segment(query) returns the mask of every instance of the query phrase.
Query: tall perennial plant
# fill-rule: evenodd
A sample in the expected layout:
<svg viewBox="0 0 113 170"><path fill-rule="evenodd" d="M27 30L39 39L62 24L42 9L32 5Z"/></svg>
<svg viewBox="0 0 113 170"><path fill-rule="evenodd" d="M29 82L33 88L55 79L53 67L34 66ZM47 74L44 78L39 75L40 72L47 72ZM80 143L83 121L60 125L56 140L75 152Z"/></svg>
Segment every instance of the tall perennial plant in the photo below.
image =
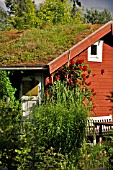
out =
<svg viewBox="0 0 113 170"><path fill-rule="evenodd" d="M46 98L44 103L40 106L36 107L32 110L32 114L30 116L30 120L32 127L32 139L30 147L33 154L33 160L32 158L34 168L52 168L61 169L62 166L70 167L70 161L72 161L75 168L79 160L78 161L80 149L82 147L84 138L86 137L86 131L87 117L89 116L89 112L93 109L93 96L95 95L94 90L90 88L91 82L87 79L91 76L91 71L89 67L85 63L83 59L75 61L71 60L70 64L63 67L55 73L54 78L54 83L49 86L46 90ZM74 160L72 159L74 155Z"/></svg>

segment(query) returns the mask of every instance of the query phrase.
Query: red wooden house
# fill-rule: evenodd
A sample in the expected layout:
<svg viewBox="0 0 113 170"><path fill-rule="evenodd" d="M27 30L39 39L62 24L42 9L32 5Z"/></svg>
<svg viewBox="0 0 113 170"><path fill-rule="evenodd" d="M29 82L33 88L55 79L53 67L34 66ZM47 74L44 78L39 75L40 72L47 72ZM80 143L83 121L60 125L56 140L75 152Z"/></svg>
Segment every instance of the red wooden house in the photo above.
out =
<svg viewBox="0 0 113 170"><path fill-rule="evenodd" d="M94 99L95 105L96 106L94 111L95 115L95 117L93 114L94 119L98 121L98 116L100 117L100 121L104 121L105 120L109 121L112 119L113 113L113 62L112 64L113 58L113 22L110 22L101 27L74 46L57 58L49 63L49 68L50 74L54 73L57 69L69 61L69 60L74 59L75 61L78 59L84 59L90 67L92 71L92 72L95 76L91 78L91 83L92 81L91 87L95 89L96 95Z"/></svg>
<svg viewBox="0 0 113 170"><path fill-rule="evenodd" d="M102 121L103 120L108 120L106 121L112 120L113 110L113 102L112 98L113 90L113 63L112 65L113 57L113 22L111 21L99 28L95 31L89 35L84 38L81 33L81 38L82 40L73 46L65 52L56 58L50 61L45 63L41 62L41 66L35 63L31 65L30 66L30 62L28 65L24 64L15 64L15 62L14 62L10 64L5 63L1 64L0 68L3 70L14 70L15 72L12 79L13 83L17 88L18 89L19 97L23 97L27 102L27 104L23 104L23 109L27 110L26 109L29 104L28 108L34 103L28 104L28 96L29 92L33 93L34 98L34 102L37 98L41 98L41 89L51 81L55 71L68 62L73 59L75 60L80 59L84 59L90 67L92 71L92 73L96 75L90 79L92 83L91 86L95 90L96 94L94 101L96 106L94 111L95 115L93 113L93 119Z"/></svg>

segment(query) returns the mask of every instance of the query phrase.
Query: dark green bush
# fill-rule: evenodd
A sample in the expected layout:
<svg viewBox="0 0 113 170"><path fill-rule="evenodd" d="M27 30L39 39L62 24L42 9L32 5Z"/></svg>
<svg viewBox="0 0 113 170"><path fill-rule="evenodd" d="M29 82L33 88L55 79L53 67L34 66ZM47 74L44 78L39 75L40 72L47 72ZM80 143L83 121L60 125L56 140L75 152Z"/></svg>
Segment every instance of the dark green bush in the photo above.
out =
<svg viewBox="0 0 113 170"><path fill-rule="evenodd" d="M31 115L30 116L30 121L32 129L31 133L32 139L30 143L31 147L31 156L33 152L33 155L34 167L37 168L37 163L39 167L40 161L40 160L47 161L51 157L51 161L55 161L58 163L53 163L54 168L60 164L59 159L59 154L63 156L64 161L67 165L66 159L66 155L68 155L68 159L71 159L73 155L75 156L78 154L79 150L82 146L86 133L85 134L86 128L86 123L89 112L87 108L82 107L82 103L83 93L78 89L76 89L76 95L74 90L71 90L65 87L62 83L58 82L57 87L58 92L57 95L57 100L53 99L54 98L49 99L43 104L34 108ZM55 154L49 155L48 157L48 150L52 150L50 149L53 148ZM58 156L58 159L54 158ZM43 165L45 165L45 162L43 162ZM29 133L28 136L30 135Z"/></svg>

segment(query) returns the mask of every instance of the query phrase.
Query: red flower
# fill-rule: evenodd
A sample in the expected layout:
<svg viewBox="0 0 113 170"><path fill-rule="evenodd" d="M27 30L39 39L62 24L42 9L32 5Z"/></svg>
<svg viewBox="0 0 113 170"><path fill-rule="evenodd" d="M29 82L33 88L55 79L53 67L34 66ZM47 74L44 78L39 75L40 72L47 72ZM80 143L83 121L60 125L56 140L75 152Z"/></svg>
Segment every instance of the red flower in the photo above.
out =
<svg viewBox="0 0 113 170"><path fill-rule="evenodd" d="M90 97L89 101L92 101L93 99L94 98Z"/></svg>
<svg viewBox="0 0 113 170"><path fill-rule="evenodd" d="M93 95L96 95L96 92L94 92Z"/></svg>
<svg viewBox="0 0 113 170"><path fill-rule="evenodd" d="M90 82L86 85L90 86L91 84L91 82Z"/></svg>
<svg viewBox="0 0 113 170"><path fill-rule="evenodd" d="M71 86L73 87L74 85L72 82Z"/></svg>
<svg viewBox="0 0 113 170"><path fill-rule="evenodd" d="M60 77L59 73L56 77L57 82L59 79L60 81Z"/></svg>
<svg viewBox="0 0 113 170"><path fill-rule="evenodd" d="M86 82L82 81L82 85L84 85L84 83Z"/></svg>
<svg viewBox="0 0 113 170"><path fill-rule="evenodd" d="M77 83L80 81L77 79L74 81Z"/></svg>
<svg viewBox="0 0 113 170"><path fill-rule="evenodd" d="M56 77L56 81L60 80L58 79L60 78Z"/></svg>
<svg viewBox="0 0 113 170"><path fill-rule="evenodd" d="M87 71L87 66L83 66L83 71Z"/></svg>
<svg viewBox="0 0 113 170"><path fill-rule="evenodd" d="M94 89L92 89L91 92L94 92Z"/></svg>
<svg viewBox="0 0 113 170"><path fill-rule="evenodd" d="M87 76L84 74L82 74L82 77L85 78Z"/></svg>
<svg viewBox="0 0 113 170"><path fill-rule="evenodd" d="M72 82L72 79L70 78L67 80L70 82Z"/></svg>
<svg viewBox="0 0 113 170"><path fill-rule="evenodd" d="M85 89L83 87L82 92L85 92Z"/></svg>
<svg viewBox="0 0 113 170"><path fill-rule="evenodd" d="M70 72L71 73L74 71L71 69Z"/></svg>
<svg viewBox="0 0 113 170"><path fill-rule="evenodd" d="M71 66L74 66L75 63L74 60L71 60L70 64L71 62Z"/></svg>
<svg viewBox="0 0 113 170"><path fill-rule="evenodd" d="M78 58L76 61L77 65L79 62Z"/></svg>
<svg viewBox="0 0 113 170"><path fill-rule="evenodd" d="M86 77L84 77L83 79L85 82L86 78Z"/></svg>
<svg viewBox="0 0 113 170"><path fill-rule="evenodd" d="M96 74L93 74L93 78L95 75Z"/></svg>
<svg viewBox="0 0 113 170"><path fill-rule="evenodd" d="M77 59L76 62L77 64L81 64L84 63L84 59Z"/></svg>
<svg viewBox="0 0 113 170"><path fill-rule="evenodd" d="M84 61L84 59L80 59L79 62L79 64L82 64Z"/></svg>
<svg viewBox="0 0 113 170"><path fill-rule="evenodd" d="M79 69L82 70L84 68L81 66L79 66Z"/></svg>

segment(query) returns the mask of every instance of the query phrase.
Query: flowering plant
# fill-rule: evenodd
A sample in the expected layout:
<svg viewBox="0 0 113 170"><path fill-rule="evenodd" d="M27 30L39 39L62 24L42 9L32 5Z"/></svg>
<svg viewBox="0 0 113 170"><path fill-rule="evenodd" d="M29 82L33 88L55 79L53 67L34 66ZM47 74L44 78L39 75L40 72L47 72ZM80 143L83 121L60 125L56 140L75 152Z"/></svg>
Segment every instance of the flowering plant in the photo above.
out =
<svg viewBox="0 0 113 170"><path fill-rule="evenodd" d="M93 111L94 107L95 107L93 101L93 96L97 94L94 91L94 89L91 89L91 81L89 81L90 77L95 75L92 75L90 67L87 65L83 59L79 59L75 61L73 60L70 61L70 63L62 67L55 73L54 78L54 85L53 83L54 89L54 96L56 91L57 94L58 83L60 82L70 90L74 90L76 96L76 89L78 89L82 98L82 106L87 108L90 110L88 111ZM52 94L53 96L53 93Z"/></svg>

